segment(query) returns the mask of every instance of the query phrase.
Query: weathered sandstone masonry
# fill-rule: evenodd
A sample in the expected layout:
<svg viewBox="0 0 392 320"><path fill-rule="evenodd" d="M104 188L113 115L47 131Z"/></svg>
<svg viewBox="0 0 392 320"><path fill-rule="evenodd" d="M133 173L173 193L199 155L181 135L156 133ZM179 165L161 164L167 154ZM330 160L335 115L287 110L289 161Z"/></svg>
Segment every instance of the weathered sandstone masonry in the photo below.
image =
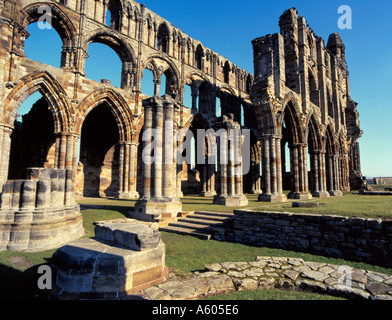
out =
<svg viewBox="0 0 392 320"><path fill-rule="evenodd" d="M60 248L53 255L53 266L56 271L56 278L52 294L57 299L98 298L118 298L148 288L152 285L166 281L168 269L165 265L165 247L156 223L145 223L129 219L119 219L95 223L95 237L75 240Z"/></svg>
<svg viewBox="0 0 392 320"><path fill-rule="evenodd" d="M392 221L388 220L374 219L352 218L339 216L293 213L261 212L241 210L235 210L234 225L234 241L253 245L280 248L297 251L301 251L328 256L343 258L350 260L366 262L391 267L392 263Z"/></svg>
<svg viewBox="0 0 392 320"><path fill-rule="evenodd" d="M1 195L0 224L0 250L35 251L53 248L83 236L84 232L79 206L75 201L72 185L72 170L32 168L28 170L28 179L22 180L9 180L3 187Z"/></svg>
<svg viewBox="0 0 392 320"><path fill-rule="evenodd" d="M345 46L338 33L332 33L327 41L316 35L295 8L288 9L280 16L278 33L257 38L252 41L254 57L254 74L240 68L226 58L208 48L141 4L126 0L85 1L73 0L64 1L2 0L0 7L0 187L18 179L24 179L27 168L48 168L73 170L72 188L77 196L139 199L135 212L147 219L172 219L181 209L180 196L184 193L216 196L215 203L226 205L244 205L247 201L243 194L249 192L260 193L259 201L286 201L284 190L291 190L289 198L306 199L314 197L341 196L343 191L363 187L358 140L362 134L356 102L351 98ZM184 129L192 132L198 142L197 130L218 131L227 118L242 130L249 129L251 169L249 174L233 175L237 167L231 163L222 166L217 163L193 164L155 163L146 166L142 158L144 143L142 136L148 128L165 131L164 119L173 119L173 131ZM51 12L51 25L62 41L59 56L60 66L53 66L32 59L26 49L34 37L29 37L29 28L42 17L42 5ZM90 45L96 43L110 47L121 59L120 84L117 88L107 78L96 81L88 78L86 71ZM18 114L21 105L37 91L43 96L20 121ZM193 159L214 156L216 149L214 140L205 139L203 154L191 155ZM152 72L153 92L143 92L147 72ZM157 152L162 161L165 150L158 144Z"/></svg>

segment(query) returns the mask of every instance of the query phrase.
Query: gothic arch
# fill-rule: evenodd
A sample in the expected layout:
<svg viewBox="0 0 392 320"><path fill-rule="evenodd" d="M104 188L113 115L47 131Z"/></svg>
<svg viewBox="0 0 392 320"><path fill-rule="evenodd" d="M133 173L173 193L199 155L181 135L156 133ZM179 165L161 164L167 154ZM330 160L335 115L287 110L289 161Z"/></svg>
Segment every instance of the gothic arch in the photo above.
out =
<svg viewBox="0 0 392 320"><path fill-rule="evenodd" d="M169 54L171 35L170 28L166 22L162 22L158 27L157 32L157 36L156 49L167 54Z"/></svg>
<svg viewBox="0 0 392 320"><path fill-rule="evenodd" d="M143 73L146 68L152 71L154 75L154 79L160 79L162 74L168 75L167 81L168 79L168 85L178 89L179 85L180 73L176 66L171 61L160 56L154 56L149 57L145 59L141 66L140 70L141 74L139 84L139 88L141 85L141 81Z"/></svg>
<svg viewBox="0 0 392 320"><path fill-rule="evenodd" d="M283 123L285 120L286 125L291 132L290 136L292 140L291 143L299 143L304 142L304 132L303 128L304 128L303 124L301 120L300 106L297 100L291 92L285 98L282 104L282 109L278 112L276 124L277 124L276 133L280 134L283 127Z"/></svg>
<svg viewBox="0 0 392 320"><path fill-rule="evenodd" d="M68 17L64 12L57 4L50 2L37 2L27 6L21 10L20 22L22 27L26 30L27 26L32 23L36 22L42 14L38 13L38 11L41 6L45 6L50 7L51 11L52 24L53 28L57 31L60 36L62 40L64 45L69 44L74 44L76 36L76 28Z"/></svg>
<svg viewBox="0 0 392 320"><path fill-rule="evenodd" d="M31 95L36 92L39 91L46 100L51 110L55 122L54 125L54 133L73 131L71 121L74 111L68 101L66 92L53 76L48 71L37 71L27 75L20 79L17 85L9 94L5 100L4 104L5 108L3 115L3 123L13 126L17 116L17 112L22 103Z"/></svg>
<svg viewBox="0 0 392 320"><path fill-rule="evenodd" d="M333 155L334 154L337 152L338 148L335 135L334 133L333 126L330 124L327 125L326 138L327 136L326 143L326 150L327 154Z"/></svg>
<svg viewBox="0 0 392 320"><path fill-rule="evenodd" d="M85 42L83 44L83 48L85 52L87 52L88 46L92 43L100 43L108 46L116 52L120 59L124 63L131 63L135 65L137 60L137 56L134 50L125 40L121 39L117 32L110 30L105 30L99 29L92 32L85 38Z"/></svg>
<svg viewBox="0 0 392 320"><path fill-rule="evenodd" d="M133 116L127 103L121 95L111 88L102 88L90 94L82 100L78 108L78 112L76 117L75 130L80 135L83 123L89 112L100 104L105 103L109 106L116 120L118 126L120 142L128 142L132 141L133 127Z"/></svg>

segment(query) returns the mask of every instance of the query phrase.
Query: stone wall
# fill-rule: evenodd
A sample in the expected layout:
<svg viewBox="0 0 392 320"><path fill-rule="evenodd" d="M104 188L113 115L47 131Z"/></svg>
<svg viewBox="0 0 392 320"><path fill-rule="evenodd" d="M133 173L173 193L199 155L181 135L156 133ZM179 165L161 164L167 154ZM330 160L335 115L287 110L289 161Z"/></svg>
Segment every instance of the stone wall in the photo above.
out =
<svg viewBox="0 0 392 320"><path fill-rule="evenodd" d="M35 251L51 249L83 236L84 232L79 206L75 201L72 185L73 170L45 168L28 168L26 180L9 180L4 184L0 198L0 250L26 251Z"/></svg>
<svg viewBox="0 0 392 320"><path fill-rule="evenodd" d="M234 227L234 241L253 245L271 247L323 255L376 264L391 267L392 263L392 220L352 218L339 216L326 215L266 212L235 210Z"/></svg>
<svg viewBox="0 0 392 320"><path fill-rule="evenodd" d="M382 185L387 184L389 184L387 185L392 184L392 177L381 177L377 178L374 178L374 184L380 184Z"/></svg>

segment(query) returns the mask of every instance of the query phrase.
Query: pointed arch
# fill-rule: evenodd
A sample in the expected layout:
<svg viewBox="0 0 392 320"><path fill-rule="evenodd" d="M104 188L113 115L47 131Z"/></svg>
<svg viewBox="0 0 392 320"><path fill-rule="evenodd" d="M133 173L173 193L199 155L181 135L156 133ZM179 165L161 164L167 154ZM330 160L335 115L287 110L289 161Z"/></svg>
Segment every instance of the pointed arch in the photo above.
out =
<svg viewBox="0 0 392 320"><path fill-rule="evenodd" d="M326 153L332 155L336 153L338 149L335 136L333 129L333 126L330 124L327 125L326 136Z"/></svg>
<svg viewBox="0 0 392 320"><path fill-rule="evenodd" d="M230 72L231 70L229 62L228 63L227 59L223 67L223 74L224 78L223 81L228 84L230 83Z"/></svg>
<svg viewBox="0 0 392 320"><path fill-rule="evenodd" d="M203 60L205 55L204 52L203 48L200 43L199 45L198 43L195 53L195 67L200 70L203 70L204 65Z"/></svg>
<svg viewBox="0 0 392 320"><path fill-rule="evenodd" d="M120 30L121 26L121 21L123 14L123 9L124 7L122 1L118 0L109 0L107 4L107 12L105 13L105 17L109 11L110 15L110 22L109 27L114 29L116 30Z"/></svg>
<svg viewBox="0 0 392 320"><path fill-rule="evenodd" d="M313 113L309 120L307 130L307 143L309 146L309 150L313 151L317 150L320 151L322 150L322 146L321 133L319 129L319 125Z"/></svg>
<svg viewBox="0 0 392 320"><path fill-rule="evenodd" d="M55 78L47 71L36 71L20 79L17 85L9 94L5 100L4 104L5 108L3 115L3 123L13 126L17 116L17 112L22 103L31 95L36 92L39 91L48 103L54 119L54 129L55 133L72 131L72 120L74 111L68 101L66 92Z"/></svg>
<svg viewBox="0 0 392 320"><path fill-rule="evenodd" d="M165 22L164 22L159 25L157 35L157 39L156 48L160 51L169 54L170 43L171 35L170 29L167 23Z"/></svg>
<svg viewBox="0 0 392 320"><path fill-rule="evenodd" d="M78 112L76 117L75 130L77 134L81 133L82 126L85 119L90 111L103 103L107 103L111 110L116 120L118 126L120 142L129 142L133 140L134 131L133 120L133 116L127 103L121 95L112 88L102 88L93 92L83 99L79 105Z"/></svg>
<svg viewBox="0 0 392 320"><path fill-rule="evenodd" d="M291 133L289 136L291 141L288 142L293 143L300 143L304 142L304 133L302 129L303 127L300 115L300 106L297 100L294 95L291 93L285 96L285 98L282 104L283 107L281 113L278 112L277 123L278 127L277 129L277 133L281 134L282 131L280 131L283 127L283 122L285 122L286 127Z"/></svg>

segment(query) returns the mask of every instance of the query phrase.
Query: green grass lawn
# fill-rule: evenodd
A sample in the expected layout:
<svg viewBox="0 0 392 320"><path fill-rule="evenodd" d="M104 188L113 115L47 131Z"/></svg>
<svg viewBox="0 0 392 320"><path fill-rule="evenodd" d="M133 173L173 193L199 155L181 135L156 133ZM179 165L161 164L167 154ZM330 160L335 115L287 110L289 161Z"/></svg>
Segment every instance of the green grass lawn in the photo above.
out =
<svg viewBox="0 0 392 320"><path fill-rule="evenodd" d="M207 297L202 300L223 300L227 301L234 300L290 300L300 301L303 300L307 301L316 300L347 300L343 298L320 294L305 292L272 289L270 290L265 290L243 291L236 291L229 293L213 296Z"/></svg>
<svg viewBox="0 0 392 320"><path fill-rule="evenodd" d="M205 264L217 262L234 261L253 261L256 256L271 256L300 257L308 261L324 262L392 274L392 269L384 268L367 264L278 249L260 248L235 243L221 242L213 240L207 241L191 237L162 232L162 236L166 246L166 263L168 267L185 274L197 270L203 270ZM36 269L39 264L49 264L55 249L42 252L31 253L21 252L0 252L0 299L31 299L40 293L36 285L37 274ZM302 208L291 208L290 203L282 204L274 204L257 202L257 195L247 195L249 200L249 207L257 207L257 210L304 212L370 217L392 218L392 197L384 196L360 196L346 193L344 197L315 200L328 205L312 209ZM86 199L79 200L83 208L82 212L84 221L85 237L92 237L94 233L93 221L98 221L125 218L128 210L134 206L135 200L95 199ZM236 293L226 299L288 299L309 299L304 296L297 296L297 293L273 290L269 292ZM212 204L212 198L203 198L195 196L188 196L182 199L184 210L190 210L229 211L234 208L229 208ZM24 259L28 266L17 268L13 262L15 257ZM318 299L316 295L308 298ZM236 294L245 295L240 298Z"/></svg>
<svg viewBox="0 0 392 320"><path fill-rule="evenodd" d="M321 206L313 208L292 208L292 202L297 200L288 199L287 203L276 203L258 202L258 195L246 194L249 201L248 207L242 207L259 211L272 211L283 212L304 213L337 215L353 217L374 218L382 218L380 219L392 218L392 196L359 195L354 192L346 192L343 197L314 198L306 201L318 202ZM184 211L207 211L230 212L236 209L241 209L243 208L220 206L222 205L213 205L213 197L200 197L196 195L190 195L181 199ZM133 207L136 201L134 200L124 200L86 198L79 201L83 204L100 205L105 206L105 210L121 210L125 214L128 209ZM288 190L284 192L288 195Z"/></svg>

